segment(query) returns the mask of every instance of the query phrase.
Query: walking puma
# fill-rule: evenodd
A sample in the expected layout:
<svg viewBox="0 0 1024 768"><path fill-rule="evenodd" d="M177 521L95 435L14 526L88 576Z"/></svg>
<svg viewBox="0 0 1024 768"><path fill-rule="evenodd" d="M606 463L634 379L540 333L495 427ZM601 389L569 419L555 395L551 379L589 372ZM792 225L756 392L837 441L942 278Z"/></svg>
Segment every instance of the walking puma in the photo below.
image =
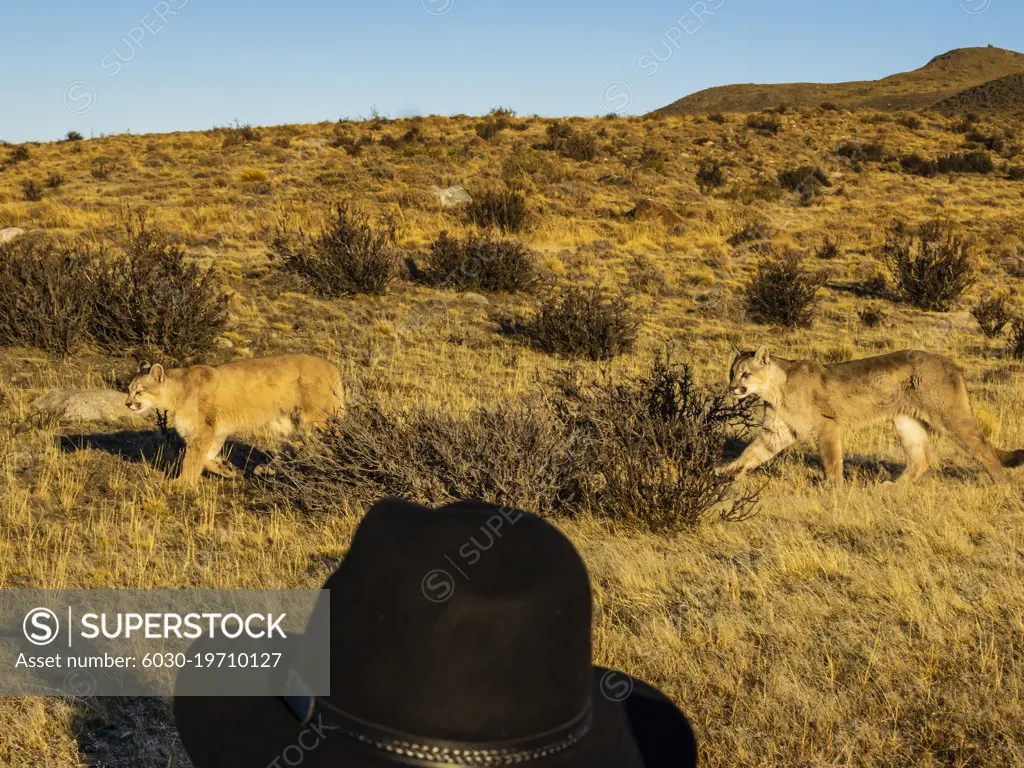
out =
<svg viewBox="0 0 1024 768"><path fill-rule="evenodd" d="M740 475L757 468L802 437L817 441L828 481L842 483L843 471L842 439L845 433L890 419L898 432L907 456L907 465L897 482L912 482L926 472L932 460L928 442L930 429L951 436L968 455L982 463L993 481L1005 481L1004 469L1024 466L1024 450L1005 451L995 447L986 439L973 414L963 375L957 366L941 356L919 351L904 351L825 366L809 360L789 360L773 356L764 345L755 352L742 352L734 346L729 388L736 397L759 395L766 406L762 433L744 451L738 459L718 469L719 473Z"/></svg>
<svg viewBox="0 0 1024 768"><path fill-rule="evenodd" d="M344 402L340 371L329 361L311 355L297 354L238 361L214 367L203 365L174 369L143 363L130 385L126 406L139 414L151 408L169 411L173 425L186 444L180 480L188 485L197 482L204 469L226 478L237 473L219 454L226 438L234 433L268 427L283 438L298 427L318 424L343 410Z"/></svg>

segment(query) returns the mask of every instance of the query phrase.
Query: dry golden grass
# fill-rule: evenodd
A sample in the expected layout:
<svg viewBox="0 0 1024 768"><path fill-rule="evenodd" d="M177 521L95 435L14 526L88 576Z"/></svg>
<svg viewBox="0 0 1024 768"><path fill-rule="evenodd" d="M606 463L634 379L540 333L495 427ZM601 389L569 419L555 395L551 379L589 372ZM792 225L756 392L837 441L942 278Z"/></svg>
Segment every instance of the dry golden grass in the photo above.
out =
<svg viewBox="0 0 1024 768"><path fill-rule="evenodd" d="M490 313L527 306L529 297L491 297L489 306L457 294L400 282L387 297L322 302L268 266L266 245L278 222L317 221L330 202L348 196L374 213L396 217L401 245L414 254L444 229L458 234L468 229L458 211L440 209L427 189L460 182L474 189L505 177L526 187L535 221L525 236L553 280L640 286L632 300L649 314L637 350L607 366L615 373L638 373L667 342L708 384L724 378L729 342L770 344L781 356L839 360L913 346L947 354L965 368L981 422L998 444L1024 447L1024 372L997 340L984 339L965 306L945 316L885 303L887 322L868 330L857 315L867 303L843 288L879 270L871 251L894 215L918 222L939 213L958 221L975 238L981 276L969 302L995 287L1020 286L1022 184L991 177L915 178L872 164L859 174L829 154L840 139L882 140L893 150L931 155L957 150L962 140L943 118L926 118L923 129L911 132L869 112L785 114L779 137L757 137L734 115L722 126L698 118L576 120L575 128L597 134L602 152L594 164L571 162L543 149L545 120L520 118L489 142L477 138L470 118L427 118L388 124L354 123L264 128L262 141L223 147L224 132L118 137L31 147L31 158L0 173L0 226L23 226L104 242L115 236L121 206L147 206L152 220L178 236L201 259L217 263L234 294L227 340L213 360L292 350L313 351L338 361L351 379L396 405L415 403L458 412L486 402L524 397L564 364L500 337ZM615 532L595 520L556 521L577 545L591 570L596 598L596 660L647 677L672 695L693 718L706 766L1005 766L1024 764L1024 509L1019 472L1008 489L986 485L981 471L941 441L942 468L911 489L879 487L903 462L893 433L880 427L849 440L848 486L839 493L822 486L814 451L794 450L766 471L770 482L758 515L743 524L717 524L671 538ZM81 425L14 431L32 397L54 386L109 384L134 363L83 352L66 362L29 350L0 350L0 587L316 587L345 552L360 510L311 520L287 509L255 511L256 485L206 479L196 491L176 490L157 467L112 449L140 438ZM163 701L0 700L0 764L23 766L186 766ZM813 249L827 233L843 237L843 254L821 265L832 273L818 320L810 329L783 332L747 323L737 291L753 271L754 255L725 244L731 234L756 218L770 222L777 245ZM790 193L773 203L701 196L693 176L702 158L728 163L729 191L801 164L824 165L835 183L806 208ZM675 226L621 218L642 197L654 197L684 217ZM21 181L57 172L67 181L35 203L22 200ZM355 158L330 142L365 134L400 139L393 148L374 143ZM661 149L669 158L657 173L637 163L645 146ZM115 164L106 181L89 172L98 157ZM611 174L629 179L629 187L600 181ZM415 126L420 139L400 141Z"/></svg>

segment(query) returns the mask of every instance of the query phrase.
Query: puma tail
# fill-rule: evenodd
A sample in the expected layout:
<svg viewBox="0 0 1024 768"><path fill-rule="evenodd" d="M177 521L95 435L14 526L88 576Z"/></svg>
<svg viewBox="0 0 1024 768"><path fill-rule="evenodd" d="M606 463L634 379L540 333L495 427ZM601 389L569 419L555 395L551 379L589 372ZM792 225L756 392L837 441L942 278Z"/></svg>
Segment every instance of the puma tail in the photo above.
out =
<svg viewBox="0 0 1024 768"><path fill-rule="evenodd" d="M1007 451L996 449L998 457L1003 467L1008 468L1016 468L1024 466L1024 450Z"/></svg>

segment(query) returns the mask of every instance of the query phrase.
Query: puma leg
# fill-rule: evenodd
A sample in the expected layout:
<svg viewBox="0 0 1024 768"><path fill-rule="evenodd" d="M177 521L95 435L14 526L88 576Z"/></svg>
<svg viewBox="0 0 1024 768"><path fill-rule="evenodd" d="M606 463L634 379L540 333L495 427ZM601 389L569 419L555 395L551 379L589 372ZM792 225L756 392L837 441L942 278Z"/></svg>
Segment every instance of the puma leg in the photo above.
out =
<svg viewBox="0 0 1024 768"><path fill-rule="evenodd" d="M898 415L893 418L893 423L898 433L906 455L907 463L905 468L895 482L903 484L913 482L921 477L929 469L930 461L929 438L927 429L923 423L917 419L907 415Z"/></svg>
<svg viewBox="0 0 1024 768"><path fill-rule="evenodd" d="M843 484L843 452L841 438L841 431L835 426L830 424L819 433L818 442L822 461L824 466L826 481L838 486Z"/></svg>

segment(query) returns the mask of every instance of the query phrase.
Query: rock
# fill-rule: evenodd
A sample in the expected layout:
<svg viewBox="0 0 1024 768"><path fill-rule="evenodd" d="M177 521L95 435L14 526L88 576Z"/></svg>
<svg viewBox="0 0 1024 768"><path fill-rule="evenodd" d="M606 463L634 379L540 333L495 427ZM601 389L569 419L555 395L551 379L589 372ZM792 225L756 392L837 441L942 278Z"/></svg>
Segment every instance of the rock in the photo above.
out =
<svg viewBox="0 0 1024 768"><path fill-rule="evenodd" d="M133 413L126 405L127 396L123 393L113 390L103 389L85 389L83 390L52 390L33 401L28 408L29 415L45 415L62 422L92 422L115 423L123 421L134 421L140 418L138 414Z"/></svg>
<svg viewBox="0 0 1024 768"><path fill-rule="evenodd" d="M440 188L433 185L429 190L438 200L443 207L451 207L472 202L473 198L465 188L461 186L453 186L446 188Z"/></svg>
<svg viewBox="0 0 1024 768"><path fill-rule="evenodd" d="M481 306L487 306L490 304L490 300L480 294L472 292L466 292L461 294L461 298L466 301Z"/></svg>
<svg viewBox="0 0 1024 768"><path fill-rule="evenodd" d="M0 244L5 244L27 233L25 230L17 227L6 228L0 229Z"/></svg>
<svg viewBox="0 0 1024 768"><path fill-rule="evenodd" d="M627 218L643 221L659 221L668 226L676 225L683 223L683 217L664 204L648 199L641 199L634 209L625 214Z"/></svg>

